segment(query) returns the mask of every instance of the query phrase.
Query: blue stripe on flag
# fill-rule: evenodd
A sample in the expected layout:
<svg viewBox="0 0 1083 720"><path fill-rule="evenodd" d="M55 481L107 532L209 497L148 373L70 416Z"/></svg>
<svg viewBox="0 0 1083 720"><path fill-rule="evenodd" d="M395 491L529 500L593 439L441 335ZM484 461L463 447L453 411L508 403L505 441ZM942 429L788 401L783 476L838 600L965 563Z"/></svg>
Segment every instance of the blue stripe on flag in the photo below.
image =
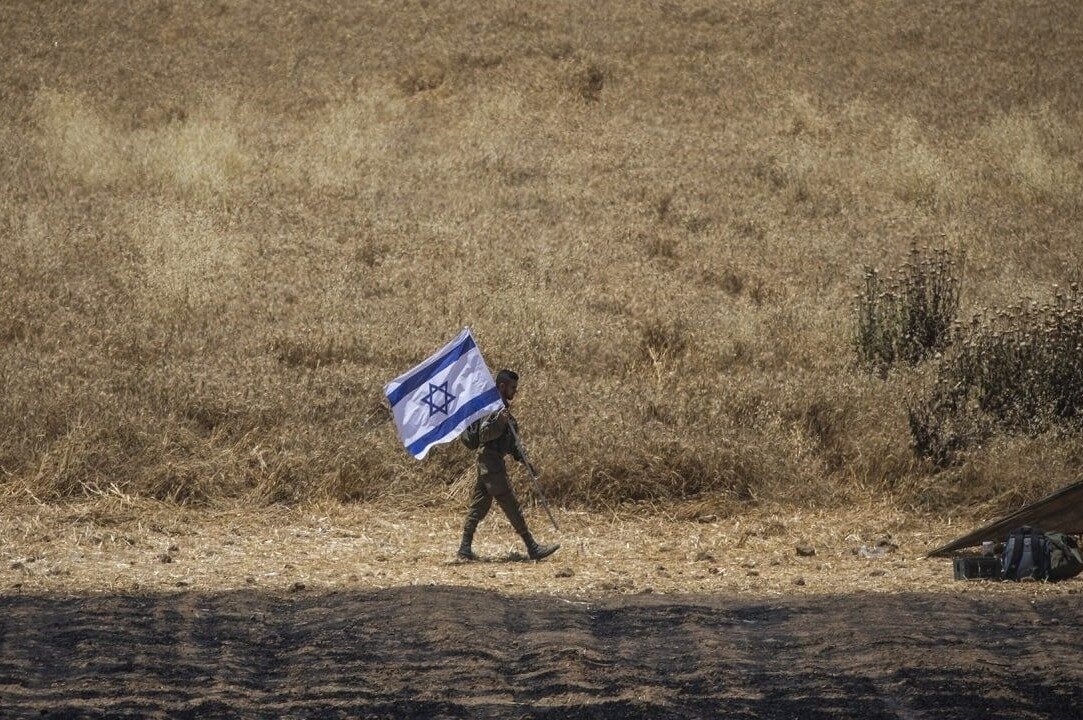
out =
<svg viewBox="0 0 1083 720"><path fill-rule="evenodd" d="M387 396L390 404L393 407L405 397L430 380L431 377L452 364L463 355L475 348L476 344L472 336L468 335L460 344L452 348L444 355L435 359L428 365L420 369L408 378Z"/></svg>
<svg viewBox="0 0 1083 720"><path fill-rule="evenodd" d="M455 429L458 424L476 412L491 404L500 402L501 398L498 389L494 387L466 403L436 427L408 446L407 450L416 457L429 446L436 443L449 433Z"/></svg>

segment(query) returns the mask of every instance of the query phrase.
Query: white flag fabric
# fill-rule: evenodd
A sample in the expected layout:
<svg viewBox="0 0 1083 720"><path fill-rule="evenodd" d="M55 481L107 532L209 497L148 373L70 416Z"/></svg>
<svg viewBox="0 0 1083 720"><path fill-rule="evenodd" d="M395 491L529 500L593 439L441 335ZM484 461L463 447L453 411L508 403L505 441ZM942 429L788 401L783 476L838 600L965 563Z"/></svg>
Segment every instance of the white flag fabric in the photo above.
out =
<svg viewBox="0 0 1083 720"><path fill-rule="evenodd" d="M457 337L417 366L385 385L384 390L392 409L397 431L407 450L417 459L423 459L433 446L453 440L472 422L501 409L504 405L492 376L469 329L465 327Z"/></svg>

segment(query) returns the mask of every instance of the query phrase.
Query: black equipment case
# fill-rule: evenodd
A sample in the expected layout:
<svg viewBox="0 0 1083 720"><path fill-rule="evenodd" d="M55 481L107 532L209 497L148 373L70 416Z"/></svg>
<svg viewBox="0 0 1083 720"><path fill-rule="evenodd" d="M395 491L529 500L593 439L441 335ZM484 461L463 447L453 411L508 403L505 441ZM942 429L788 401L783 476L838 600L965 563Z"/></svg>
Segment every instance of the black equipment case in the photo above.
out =
<svg viewBox="0 0 1083 720"><path fill-rule="evenodd" d="M954 576L955 580L974 579L1000 579L1001 573L1001 563L999 558L992 556L963 556L954 558Z"/></svg>

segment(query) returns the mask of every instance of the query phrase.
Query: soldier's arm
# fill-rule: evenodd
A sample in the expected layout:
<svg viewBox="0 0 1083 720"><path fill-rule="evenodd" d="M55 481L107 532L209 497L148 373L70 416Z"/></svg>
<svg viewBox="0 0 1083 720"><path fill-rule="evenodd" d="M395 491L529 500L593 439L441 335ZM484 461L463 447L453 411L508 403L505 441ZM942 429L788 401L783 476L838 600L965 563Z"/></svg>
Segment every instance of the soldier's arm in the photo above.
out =
<svg viewBox="0 0 1083 720"><path fill-rule="evenodd" d="M500 437L505 431L507 423L501 413L494 413L481 421L479 436L482 444L487 443Z"/></svg>
<svg viewBox="0 0 1083 720"><path fill-rule="evenodd" d="M517 443L513 443L511 446L510 453L514 459L520 463L526 464L526 459L521 451L521 444ZM519 425L517 420L511 418L510 422L515 431L516 436L518 436L519 429Z"/></svg>

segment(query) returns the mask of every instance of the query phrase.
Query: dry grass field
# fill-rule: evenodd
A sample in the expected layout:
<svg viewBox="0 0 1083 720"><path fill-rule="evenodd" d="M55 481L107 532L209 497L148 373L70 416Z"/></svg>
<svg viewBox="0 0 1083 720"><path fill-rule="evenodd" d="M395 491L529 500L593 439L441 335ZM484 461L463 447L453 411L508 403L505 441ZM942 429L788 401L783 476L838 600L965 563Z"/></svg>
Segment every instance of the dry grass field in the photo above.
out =
<svg viewBox="0 0 1083 720"><path fill-rule="evenodd" d="M470 324L492 366L513 366L524 375L518 410L550 494L562 504L593 509L628 502L696 499L721 511L770 499L825 508L886 494L913 508L937 511L979 499L1004 509L1076 477L1083 444L1073 432L994 436L939 472L912 451L906 409L930 382L934 361L877 376L859 363L853 346L854 302L864 267L895 268L913 243L961 253L961 316L1049 296L1079 278L1083 185L1083 20L1076 2L913 3L909 2L545 3L179 3L6 3L0 11L0 479L6 495L37 501L116 494L192 504L237 497L260 504L316 500L432 502L470 464L464 449L452 446L417 464L398 446L381 393L382 385Z"/></svg>
<svg viewBox="0 0 1083 720"><path fill-rule="evenodd" d="M0 3L0 717L627 717L914 718L1075 717L1080 703L1078 581L1058 585L952 583L948 564L921 555L979 522L1078 478L1083 454L1083 105L1083 6L1076 0L768 0L579 2L16 0ZM534 506L527 513L540 538L565 544L549 562L522 563L502 517L484 523L476 545L488 562L451 564L473 461L457 443L416 462L399 445L381 387L470 325L490 365L521 372L516 412L565 532L554 534ZM876 335L893 316L890 278L922 282L943 267L952 332L896 361L916 334Z"/></svg>

